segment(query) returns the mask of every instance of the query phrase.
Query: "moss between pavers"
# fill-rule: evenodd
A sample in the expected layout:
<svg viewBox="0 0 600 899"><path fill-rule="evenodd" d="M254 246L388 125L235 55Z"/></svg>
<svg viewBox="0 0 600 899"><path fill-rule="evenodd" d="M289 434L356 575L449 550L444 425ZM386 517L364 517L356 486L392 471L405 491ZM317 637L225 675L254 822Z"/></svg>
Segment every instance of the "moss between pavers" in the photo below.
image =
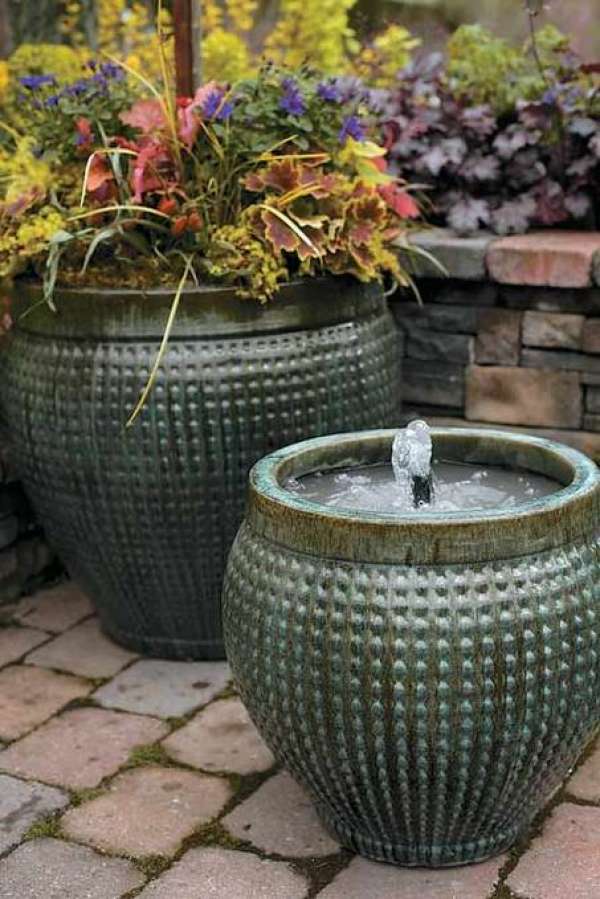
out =
<svg viewBox="0 0 600 899"><path fill-rule="evenodd" d="M22 842L30 841L34 839L45 838L64 839L60 818L64 810L60 810L33 822L22 837Z"/></svg>
<svg viewBox="0 0 600 899"><path fill-rule="evenodd" d="M74 808L98 798L107 791L101 787L96 787L94 788L89 788L73 789L69 790L70 800L70 804L69 808Z"/></svg>
<svg viewBox="0 0 600 899"><path fill-rule="evenodd" d="M149 879L155 879L167 870L173 862L169 857L161 855L150 855L143 857L136 857L125 856Z"/></svg>
<svg viewBox="0 0 600 899"><path fill-rule="evenodd" d="M177 767L175 762L168 755L161 743L145 744L137 747L132 750L126 763L118 770L122 771L152 765L156 765L164 768Z"/></svg>

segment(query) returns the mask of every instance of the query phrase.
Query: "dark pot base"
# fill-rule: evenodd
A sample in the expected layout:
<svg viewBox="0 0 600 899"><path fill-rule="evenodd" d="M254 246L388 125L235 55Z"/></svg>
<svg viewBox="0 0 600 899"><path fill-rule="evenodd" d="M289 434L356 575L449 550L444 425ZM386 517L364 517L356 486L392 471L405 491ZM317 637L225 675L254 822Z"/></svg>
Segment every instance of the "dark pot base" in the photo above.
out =
<svg viewBox="0 0 600 899"><path fill-rule="evenodd" d="M219 640L211 641L185 640L170 638L159 639L152 637L147 637L122 631L109 622L101 620L101 626L104 633L119 644L144 656L181 661L220 661L225 659L225 653L223 641Z"/></svg>
<svg viewBox="0 0 600 899"><path fill-rule="evenodd" d="M453 867L482 862L507 851L515 844L526 827L497 832L491 837L474 841L448 845L408 845L381 841L350 829L328 814L321 805L317 805L318 814L324 825L344 847L374 861L389 863L407 867L426 867L430 868Z"/></svg>

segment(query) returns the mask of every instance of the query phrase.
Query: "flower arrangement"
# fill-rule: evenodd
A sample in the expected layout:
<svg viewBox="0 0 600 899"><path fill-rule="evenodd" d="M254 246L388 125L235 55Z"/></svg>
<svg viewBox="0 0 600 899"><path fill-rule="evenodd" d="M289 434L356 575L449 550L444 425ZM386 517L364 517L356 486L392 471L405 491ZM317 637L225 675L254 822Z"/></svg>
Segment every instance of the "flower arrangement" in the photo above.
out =
<svg viewBox="0 0 600 899"><path fill-rule="evenodd" d="M477 26L464 26L450 39L447 63L440 54L432 54L408 66L398 77L397 88L389 93L381 121L393 173L424 186L429 219L467 235L485 226L500 234L523 232L534 226L551 226L574 223L598 228L600 201L600 65L583 65L570 49L567 40L551 25L543 29L521 51Z"/></svg>
<svg viewBox="0 0 600 899"><path fill-rule="evenodd" d="M385 150L373 141L375 97L351 79L323 78L305 68L294 73L270 65L233 87L209 81L190 98L174 98L169 88L161 92L116 64L89 62L83 77L61 85L51 72L21 77L20 116L27 126L23 136L8 126L0 153L0 277L28 271L43 276L49 302L56 282L141 285L211 279L234 284L242 294L266 301L291 277L327 272L352 275L364 281L382 278L386 272L404 286L410 279L399 264L394 243L402 240L419 210L406 185L386 171Z"/></svg>

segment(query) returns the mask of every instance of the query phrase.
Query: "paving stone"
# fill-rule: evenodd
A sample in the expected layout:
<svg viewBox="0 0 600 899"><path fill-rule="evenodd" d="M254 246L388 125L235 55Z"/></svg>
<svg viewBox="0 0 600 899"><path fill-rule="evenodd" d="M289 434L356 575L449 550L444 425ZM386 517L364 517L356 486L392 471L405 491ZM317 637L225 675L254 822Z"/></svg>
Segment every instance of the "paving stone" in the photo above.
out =
<svg viewBox="0 0 600 899"><path fill-rule="evenodd" d="M183 715L208 702L224 689L231 676L230 670L226 662L177 662L161 660L141 660L117 676L109 683L100 688L94 696L103 706L162 717L175 717Z"/></svg>
<svg viewBox="0 0 600 899"><path fill-rule="evenodd" d="M438 406L447 406L462 409L464 405L465 389L465 366L461 365L431 361L417 362L409 360L404 360L402 366L402 395L404 403L417 403Z"/></svg>
<svg viewBox="0 0 600 899"><path fill-rule="evenodd" d="M478 363L501 365L518 365L520 356L522 314L514 310L492 308L479 310L478 331L475 346L475 358Z"/></svg>
<svg viewBox="0 0 600 899"><path fill-rule="evenodd" d="M166 734L166 725L156 719L93 708L82 708L68 711L50 721L36 731L0 753L0 768L22 776L36 778L43 781L76 789L96 787L103 778L113 773L126 762L134 747L155 742Z"/></svg>
<svg viewBox="0 0 600 899"><path fill-rule="evenodd" d="M20 603L15 617L27 625L54 633L61 633L92 613L93 609L89 599L73 581L67 581L49 589L40 591L31 596L24 599Z"/></svg>
<svg viewBox="0 0 600 899"><path fill-rule="evenodd" d="M495 423L564 428L580 428L582 419L582 394L578 373L511 367L483 366L470 366L466 374L466 393L465 416L468 420Z"/></svg>
<svg viewBox="0 0 600 899"><path fill-rule="evenodd" d="M577 350L581 349L585 319L584 315L573 315L558 313L531 311L526 311L523 316L523 325L522 340L524 345L534 347L568 349Z"/></svg>
<svg viewBox="0 0 600 899"><path fill-rule="evenodd" d="M58 789L33 782L26 782L10 776L0 774L0 854L17 845L30 826L40 818L63 808L70 803L68 796Z"/></svg>
<svg viewBox="0 0 600 899"><path fill-rule="evenodd" d="M499 870L507 860L507 856L500 856L481 864L437 870L418 868L404 868L373 862L357 857L319 894L319 899L366 899L370 897L378 899L486 899L491 893L499 878Z"/></svg>
<svg viewBox="0 0 600 899"><path fill-rule="evenodd" d="M294 872L286 863L260 859L251 853L218 849L206 848L187 851L183 858L157 880L148 885L140 895L140 899L304 899L308 891L308 885L304 877Z"/></svg>
<svg viewBox="0 0 600 899"><path fill-rule="evenodd" d="M459 237L449 229L432 229L411 235L411 243L429 253L443 266L441 270L425 258L416 256L402 256L402 262L410 264L412 270L422 277L449 277L470 280L483 280L486 276L486 251L494 239L492 235L483 231L472 237Z"/></svg>
<svg viewBox="0 0 600 899"><path fill-rule="evenodd" d="M289 857L322 856L338 852L341 847L329 835L320 822L310 798L286 771L269 779L253 794L224 818L222 822L229 832L237 838L248 841L263 851Z"/></svg>
<svg viewBox="0 0 600 899"><path fill-rule="evenodd" d="M600 353L600 319L586 319L583 330L582 347L585 353L589 353L596 354Z"/></svg>
<svg viewBox="0 0 600 899"><path fill-rule="evenodd" d="M209 771L224 771L246 774L267 770L273 766L275 760L256 729L240 699L235 697L214 702L198 714L194 719L166 739L163 744L170 756L177 761Z"/></svg>
<svg viewBox="0 0 600 899"><path fill-rule="evenodd" d="M177 769L149 766L130 770L116 777L107 793L69 811L62 819L64 833L76 840L89 843L100 849L138 857L155 854L172 855L183 839L188 836L199 826L206 823L218 815L232 794L230 784L224 779Z"/></svg>
<svg viewBox="0 0 600 899"><path fill-rule="evenodd" d="M86 847L70 844L60 840L45 838L24 843L0 863L0 896L4 899L119 899L126 893L141 886L144 881L143 875L128 860L104 857Z"/></svg>
<svg viewBox="0 0 600 899"><path fill-rule="evenodd" d="M97 618L91 618L62 634L28 656L25 662L39 666L59 669L90 678L111 677L131 661L139 656L135 653L131 652L119 646L103 634Z"/></svg>
<svg viewBox="0 0 600 899"><path fill-rule="evenodd" d="M506 881L509 888L519 897L524 896L531 899L598 899L600 895L600 809L566 803L557 807L544 825L541 835L536 837Z"/></svg>
<svg viewBox="0 0 600 899"><path fill-rule="evenodd" d="M445 363L458 363L467 364L474 360L474 338L469 335L437 332L415 328L410 333L405 345L405 353L408 358L423 360L433 360Z"/></svg>
<svg viewBox="0 0 600 899"><path fill-rule="evenodd" d="M19 659L35 647L49 639L49 634L43 632L32 628L24 627L8 627L0 629L0 668Z"/></svg>
<svg viewBox="0 0 600 899"><path fill-rule="evenodd" d="M0 671L0 738L7 740L16 739L43 722L72 700L84 696L90 692L91 685L76 677L56 673L28 666L11 666Z"/></svg>
<svg viewBox="0 0 600 899"><path fill-rule="evenodd" d="M566 786L568 793L580 799L595 802L600 802L600 744L595 749L582 765L578 769L568 782Z"/></svg>
<svg viewBox="0 0 600 899"><path fill-rule="evenodd" d="M600 234L592 232L577 232L541 231L541 232L510 236L494 241L488 249L486 257L488 269L491 279L506 284L576 288L592 286L594 255L600 251Z"/></svg>

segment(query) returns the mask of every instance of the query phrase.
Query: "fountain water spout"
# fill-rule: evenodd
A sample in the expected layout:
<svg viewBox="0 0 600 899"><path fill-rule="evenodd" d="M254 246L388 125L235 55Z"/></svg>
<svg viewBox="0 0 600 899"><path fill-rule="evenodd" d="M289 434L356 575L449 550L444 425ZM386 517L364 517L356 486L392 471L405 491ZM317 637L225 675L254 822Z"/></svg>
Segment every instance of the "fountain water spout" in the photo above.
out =
<svg viewBox="0 0 600 899"><path fill-rule="evenodd" d="M430 503L433 495L432 470L431 466L432 456L432 443L430 430L426 422L417 420L408 424L406 428L398 433L394 440L392 451L392 465L397 484L404 486L408 483L412 496L413 503L415 507Z"/></svg>

